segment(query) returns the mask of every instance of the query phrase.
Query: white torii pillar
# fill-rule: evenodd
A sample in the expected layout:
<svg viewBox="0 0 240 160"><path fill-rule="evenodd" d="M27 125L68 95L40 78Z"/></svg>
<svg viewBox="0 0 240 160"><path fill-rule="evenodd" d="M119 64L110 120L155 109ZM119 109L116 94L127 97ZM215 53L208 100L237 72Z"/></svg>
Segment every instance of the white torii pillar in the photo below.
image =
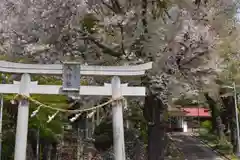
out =
<svg viewBox="0 0 240 160"><path fill-rule="evenodd" d="M0 93L18 93L27 96L30 94L59 94L66 95L66 92L62 91L62 86L54 85L38 85L33 82L31 83L29 74L59 75L63 74L63 66L58 64L47 65L31 64L24 64L8 62L4 61L0 61L0 72L13 73L24 73L21 80L20 84L17 83L13 84L0 84ZM145 96L145 87L129 87L126 85L121 86L119 77L114 77L112 80L112 88L105 84L105 86L80 86L79 95L97 95L108 96L112 95L113 98L118 98L121 96ZM121 76L127 76L142 75L146 72L144 71L152 68L152 62L144 64L133 66L87 66L81 65L80 75L84 75ZM29 103L27 100L21 99L19 105L17 128L16 138L15 153L15 160L26 160L26 153L28 122ZM114 146L115 160L125 160L124 138L122 108L122 103L119 101L113 103L113 122Z"/></svg>
<svg viewBox="0 0 240 160"><path fill-rule="evenodd" d="M115 160L124 160L126 159L125 152L124 136L123 117L123 105L120 99L117 101L113 102L112 110L113 114L112 118L113 130L113 140L114 150ZM112 78L112 98L114 99L118 99L122 97L122 93L121 86L120 78L115 76L115 77Z"/></svg>
<svg viewBox="0 0 240 160"><path fill-rule="evenodd" d="M26 99L21 99L19 102L18 110L17 123L16 135L15 148L15 152L14 159L17 160L26 160L27 139L28 126L29 108L29 101ZM19 91L20 94L28 97L30 92L30 81L31 83L30 75L28 74L23 74L21 80L20 84Z"/></svg>

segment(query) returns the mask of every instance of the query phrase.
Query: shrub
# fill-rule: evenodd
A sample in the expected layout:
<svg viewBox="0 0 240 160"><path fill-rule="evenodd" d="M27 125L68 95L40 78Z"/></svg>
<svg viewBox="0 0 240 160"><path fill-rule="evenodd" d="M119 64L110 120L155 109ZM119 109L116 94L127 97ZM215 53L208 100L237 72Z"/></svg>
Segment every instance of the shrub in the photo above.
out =
<svg viewBox="0 0 240 160"><path fill-rule="evenodd" d="M209 132L212 128L212 122L208 120L205 121L201 123L201 128L204 128L208 130Z"/></svg>

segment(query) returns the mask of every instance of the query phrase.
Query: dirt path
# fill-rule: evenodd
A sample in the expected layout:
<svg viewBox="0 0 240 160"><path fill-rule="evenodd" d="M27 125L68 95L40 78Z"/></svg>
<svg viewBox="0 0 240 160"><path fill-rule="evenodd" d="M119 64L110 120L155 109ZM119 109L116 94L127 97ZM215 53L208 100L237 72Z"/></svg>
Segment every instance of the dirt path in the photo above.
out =
<svg viewBox="0 0 240 160"><path fill-rule="evenodd" d="M173 133L175 134L171 134L171 136L179 150L184 154L185 160L225 160L221 158L209 148L206 146L205 146L200 142L196 139L192 137L191 136L190 134L178 133Z"/></svg>

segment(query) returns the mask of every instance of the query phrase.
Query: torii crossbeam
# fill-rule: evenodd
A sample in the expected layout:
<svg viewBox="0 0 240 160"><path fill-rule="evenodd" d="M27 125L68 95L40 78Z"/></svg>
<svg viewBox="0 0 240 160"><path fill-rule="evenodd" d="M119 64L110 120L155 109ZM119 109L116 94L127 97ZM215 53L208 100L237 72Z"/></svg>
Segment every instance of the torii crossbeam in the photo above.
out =
<svg viewBox="0 0 240 160"><path fill-rule="evenodd" d="M130 66L101 66L81 65L80 68L81 68L80 73L82 75L89 75L116 76L131 76L142 75L144 74L146 70L148 70L152 68L152 62L150 62L145 64ZM63 65L61 64L43 64L45 65L39 64L28 64L16 63L4 61L0 61L0 72L13 73L23 73L36 74L43 75L47 74L48 75L62 75L63 73ZM75 63L70 63L73 64Z"/></svg>

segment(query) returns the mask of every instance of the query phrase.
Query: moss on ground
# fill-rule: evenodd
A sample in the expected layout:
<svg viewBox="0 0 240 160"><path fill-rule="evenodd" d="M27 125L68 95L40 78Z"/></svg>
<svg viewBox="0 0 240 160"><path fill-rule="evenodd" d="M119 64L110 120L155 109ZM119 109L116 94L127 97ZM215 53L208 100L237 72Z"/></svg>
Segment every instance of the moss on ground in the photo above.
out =
<svg viewBox="0 0 240 160"><path fill-rule="evenodd" d="M208 132L208 131L203 129L201 130L200 130L198 134L198 138L199 138L210 147L223 155L229 158L235 160L233 159L237 159L235 155L233 153L233 147L231 143L227 141L223 143L223 142L221 143L217 136Z"/></svg>

